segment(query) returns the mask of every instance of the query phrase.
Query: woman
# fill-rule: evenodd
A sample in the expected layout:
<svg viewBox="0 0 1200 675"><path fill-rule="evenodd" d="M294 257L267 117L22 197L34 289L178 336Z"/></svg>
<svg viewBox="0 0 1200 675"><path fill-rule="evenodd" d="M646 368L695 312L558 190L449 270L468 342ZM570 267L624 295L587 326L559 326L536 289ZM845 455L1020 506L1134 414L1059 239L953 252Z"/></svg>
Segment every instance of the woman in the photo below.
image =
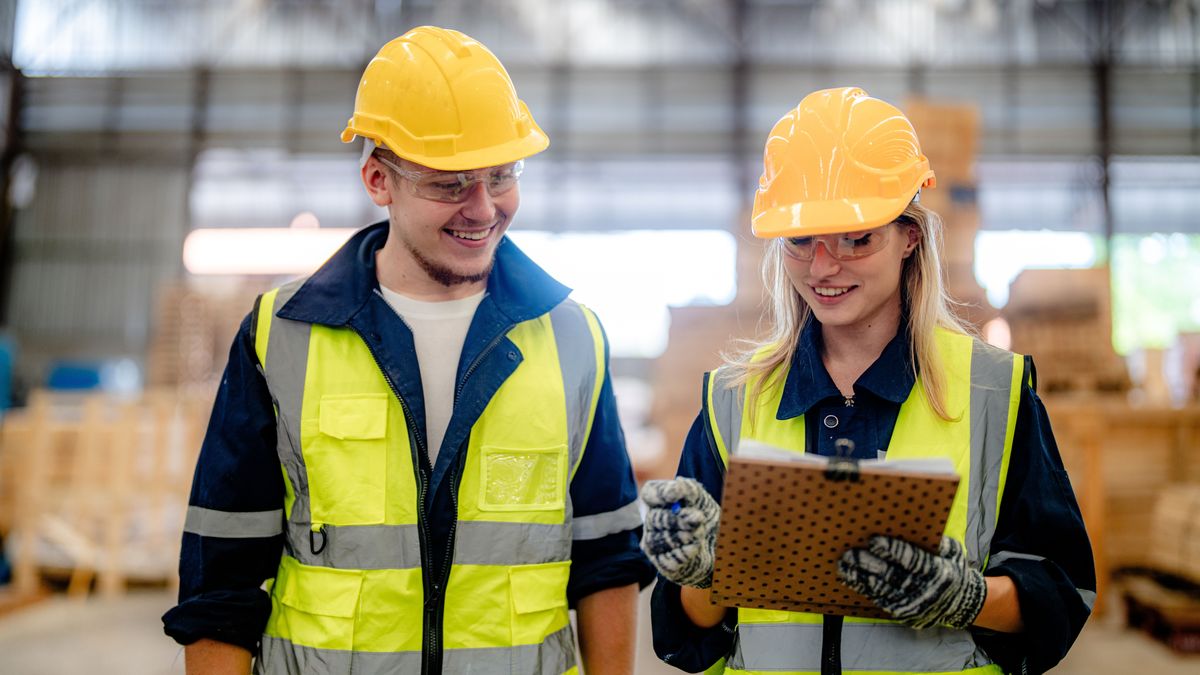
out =
<svg viewBox="0 0 1200 675"><path fill-rule="evenodd" d="M934 187L934 177L910 123L899 110L855 87L815 91L779 121L768 138L752 224L754 235L771 240L763 267L771 298L768 337L705 378L702 410L688 435L676 480L647 482L642 495L649 508L642 546L661 573L653 598L654 643L661 659L691 673L713 667L729 673L878 672L965 673L1043 672L1061 660L1087 619L1095 594L1093 563L1087 535L1034 383L1032 360L982 344L952 315L940 275L941 220L918 202L921 187ZM890 613L894 621L718 607L709 602L709 593L724 468L740 441L753 439L785 444L789 450L834 455L835 444L850 440L857 458L949 456L962 477L939 554L928 553L899 539L874 537L867 548L847 551L838 565L843 581Z"/></svg>

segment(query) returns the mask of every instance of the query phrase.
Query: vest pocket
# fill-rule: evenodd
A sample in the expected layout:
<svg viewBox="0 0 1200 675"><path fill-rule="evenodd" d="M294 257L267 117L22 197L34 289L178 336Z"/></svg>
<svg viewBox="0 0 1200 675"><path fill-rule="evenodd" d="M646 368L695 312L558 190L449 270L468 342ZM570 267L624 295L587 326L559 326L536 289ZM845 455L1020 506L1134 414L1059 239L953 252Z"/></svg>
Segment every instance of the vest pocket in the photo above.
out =
<svg viewBox="0 0 1200 675"><path fill-rule="evenodd" d="M549 511L562 510L565 506L565 496L567 468L567 446L563 444L555 447L536 449L525 448L515 449L492 446L483 446L481 454L482 476L478 503L481 511L503 512L508 511Z"/></svg>
<svg viewBox="0 0 1200 675"><path fill-rule="evenodd" d="M278 596L270 621L270 633L289 640L295 644L322 649L349 650L354 649L355 625L362 582L362 572L302 565L286 557L279 570L279 576L273 589Z"/></svg>
<svg viewBox="0 0 1200 675"><path fill-rule="evenodd" d="M570 560L532 565L513 566L509 570L510 594L512 614L512 645L541 643L546 637L565 626L569 622L566 588L569 576Z"/></svg>
<svg viewBox="0 0 1200 675"><path fill-rule="evenodd" d="M308 477L312 522L339 525L379 524L384 522L386 489L388 396L385 392L372 394L325 395L319 400L318 433L312 436L303 450Z"/></svg>

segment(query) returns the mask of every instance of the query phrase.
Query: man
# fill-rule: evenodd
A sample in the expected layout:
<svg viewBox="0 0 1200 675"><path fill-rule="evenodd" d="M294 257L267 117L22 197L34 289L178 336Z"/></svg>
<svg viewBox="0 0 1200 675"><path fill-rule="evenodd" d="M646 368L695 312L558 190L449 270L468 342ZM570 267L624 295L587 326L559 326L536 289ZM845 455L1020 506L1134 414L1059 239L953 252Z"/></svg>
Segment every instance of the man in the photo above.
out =
<svg viewBox="0 0 1200 675"><path fill-rule="evenodd" d="M633 480L608 375L606 342L594 316L503 236L517 209L522 160L549 146L499 62L483 45L456 31L421 26L384 46L364 73L343 141L366 139L360 176L370 197L390 218L359 232L312 276L262 295L235 340L196 471L183 542L180 604L163 616L167 634L184 644L189 673L248 672L253 653L260 673L560 673L577 671L567 606L577 608L583 668L588 674L632 672L636 594L654 575L637 546L641 525Z"/></svg>

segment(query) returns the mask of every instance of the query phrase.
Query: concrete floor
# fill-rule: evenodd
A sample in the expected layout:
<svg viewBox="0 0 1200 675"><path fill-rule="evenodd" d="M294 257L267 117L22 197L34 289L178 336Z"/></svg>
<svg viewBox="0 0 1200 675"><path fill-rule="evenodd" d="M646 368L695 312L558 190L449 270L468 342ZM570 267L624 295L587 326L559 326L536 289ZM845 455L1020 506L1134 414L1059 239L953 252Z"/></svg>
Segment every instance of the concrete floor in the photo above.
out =
<svg viewBox="0 0 1200 675"><path fill-rule="evenodd" d="M0 673L16 675L61 675L79 673L98 675L160 675L184 673L182 650L162 634L159 616L173 604L173 598L166 593L141 591L115 601L89 600L80 604L58 596L0 618ZM1066 660L1052 672L1062 675L1091 675L1099 673L1153 673L1157 675L1195 675L1200 672L1200 656L1181 657L1143 635L1122 629L1120 613L1112 611L1090 622ZM638 675L668 675L680 673L656 660L649 645L648 593L643 594L639 644Z"/></svg>

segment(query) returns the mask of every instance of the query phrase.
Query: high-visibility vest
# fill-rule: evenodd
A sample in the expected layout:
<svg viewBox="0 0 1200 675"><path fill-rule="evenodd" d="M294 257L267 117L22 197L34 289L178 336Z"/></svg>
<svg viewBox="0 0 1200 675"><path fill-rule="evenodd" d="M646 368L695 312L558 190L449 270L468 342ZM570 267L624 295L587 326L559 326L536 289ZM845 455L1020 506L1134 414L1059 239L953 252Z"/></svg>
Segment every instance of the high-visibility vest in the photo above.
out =
<svg viewBox="0 0 1200 675"><path fill-rule="evenodd" d="M900 409L885 460L937 457L949 457L961 479L944 533L963 544L970 563L982 570L986 566L1008 467L1024 370L1023 357L990 346L968 336L939 329L936 338L944 366L946 406L953 421L945 421L932 410L919 378ZM892 620L846 617L843 621L840 652L843 670L857 674L908 673L945 673L998 674L1002 671L975 643L969 631L939 627L917 630ZM725 662L724 673L820 674L824 618L820 614L739 608L735 643ZM775 419L784 387L773 387L758 397L752 426L749 406L744 405L744 390L723 385L724 368L708 374L708 412L719 454L726 465L742 439L751 439L801 453L806 451L805 415L785 420Z"/></svg>
<svg viewBox="0 0 1200 675"><path fill-rule="evenodd" d="M506 335L518 348L523 360L497 391L471 430L461 468L450 572L441 600L442 621L429 632L426 597L431 579L421 563L428 536L420 504L417 447L411 436L412 418L365 343L353 329L300 322L274 316L301 284L297 281L262 296L256 327L256 349L276 410L278 450L285 482L285 551L269 592L272 606L255 672L261 673L420 673L423 653L440 652L442 673L522 673L553 675L577 672L566 594L572 538L569 482L582 457L604 374L604 347L599 325L591 312L568 299L543 316L517 324Z"/></svg>

